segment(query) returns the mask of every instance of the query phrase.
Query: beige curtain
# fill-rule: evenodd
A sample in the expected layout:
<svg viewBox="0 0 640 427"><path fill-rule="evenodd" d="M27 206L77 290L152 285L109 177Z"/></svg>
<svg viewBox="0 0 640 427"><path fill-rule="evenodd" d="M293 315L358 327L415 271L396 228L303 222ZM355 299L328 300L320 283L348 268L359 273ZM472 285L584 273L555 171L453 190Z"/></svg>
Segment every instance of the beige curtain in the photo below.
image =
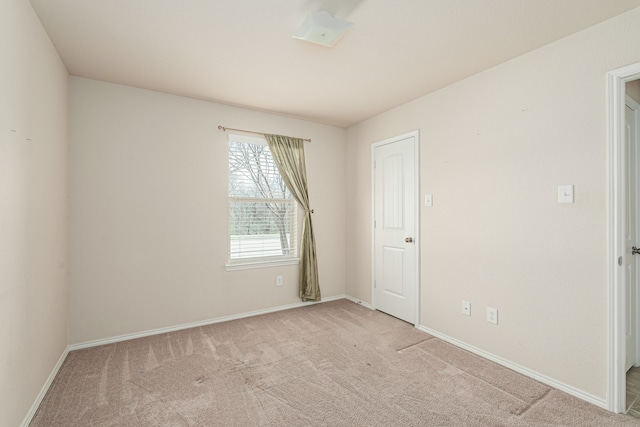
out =
<svg viewBox="0 0 640 427"><path fill-rule="evenodd" d="M312 212L309 203L303 141L302 139L276 135L265 135L271 152L279 171L291 193L304 211L304 215L301 242L300 255L299 294L302 301L321 301L321 295L318 278L316 248L311 216Z"/></svg>

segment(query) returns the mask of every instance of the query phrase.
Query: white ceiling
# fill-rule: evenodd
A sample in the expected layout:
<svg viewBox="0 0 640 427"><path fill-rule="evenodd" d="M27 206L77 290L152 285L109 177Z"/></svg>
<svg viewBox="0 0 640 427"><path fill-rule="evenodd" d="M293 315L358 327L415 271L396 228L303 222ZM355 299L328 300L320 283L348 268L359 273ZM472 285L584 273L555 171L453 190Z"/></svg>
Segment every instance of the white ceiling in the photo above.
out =
<svg viewBox="0 0 640 427"><path fill-rule="evenodd" d="M30 0L71 75L116 83L286 115L342 127L347 127L447 85L636 7L640 7L640 0ZM291 38L311 10L326 10L355 24L332 49Z"/></svg>

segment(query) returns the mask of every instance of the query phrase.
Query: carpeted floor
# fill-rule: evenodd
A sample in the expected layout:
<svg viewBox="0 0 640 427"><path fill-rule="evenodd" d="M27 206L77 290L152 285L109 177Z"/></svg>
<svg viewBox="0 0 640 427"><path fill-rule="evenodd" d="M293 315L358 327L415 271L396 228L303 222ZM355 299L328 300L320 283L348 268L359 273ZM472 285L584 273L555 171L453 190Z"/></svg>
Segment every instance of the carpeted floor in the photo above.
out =
<svg viewBox="0 0 640 427"><path fill-rule="evenodd" d="M71 352L68 356L31 423L31 427L48 426L404 426L640 426L640 420L608 412L425 334L404 322L344 300L311 306Z"/></svg>
<svg viewBox="0 0 640 427"><path fill-rule="evenodd" d="M636 418L640 418L640 367L632 367L626 374L626 406L628 410L627 414Z"/></svg>

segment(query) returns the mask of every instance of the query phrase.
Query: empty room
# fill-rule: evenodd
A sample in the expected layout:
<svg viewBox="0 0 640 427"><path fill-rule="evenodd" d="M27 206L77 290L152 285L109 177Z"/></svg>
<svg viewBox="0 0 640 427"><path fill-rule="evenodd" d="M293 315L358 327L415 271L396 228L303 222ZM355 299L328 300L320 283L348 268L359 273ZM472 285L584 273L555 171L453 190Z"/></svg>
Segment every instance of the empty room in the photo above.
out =
<svg viewBox="0 0 640 427"><path fill-rule="evenodd" d="M117 0L1 0L0 25L0 426L424 426L640 425L640 172L640 0Z"/></svg>

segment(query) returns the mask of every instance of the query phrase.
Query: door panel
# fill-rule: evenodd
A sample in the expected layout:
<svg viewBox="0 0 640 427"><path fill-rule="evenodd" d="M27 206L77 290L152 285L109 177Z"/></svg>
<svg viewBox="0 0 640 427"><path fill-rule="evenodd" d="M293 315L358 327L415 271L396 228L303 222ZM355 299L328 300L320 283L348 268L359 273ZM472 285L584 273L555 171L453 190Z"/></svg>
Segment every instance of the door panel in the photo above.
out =
<svg viewBox="0 0 640 427"><path fill-rule="evenodd" d="M382 248L383 279L381 285L383 288L383 292L392 294L397 297L403 298L405 297L404 286L404 277L403 273L404 267L404 256L405 250L402 248L397 248L386 246Z"/></svg>
<svg viewBox="0 0 640 427"><path fill-rule="evenodd" d="M374 308L414 324L417 319L417 283L416 262L417 244L415 211L417 196L416 192L415 147L417 140L415 136L409 136L378 145L374 150Z"/></svg>
<svg viewBox="0 0 640 427"><path fill-rule="evenodd" d="M382 226L386 230L396 229L401 231L404 230L404 221L405 207L403 201L404 192L403 155L401 152L396 154L389 154L383 157L381 166L383 191L382 192L384 213Z"/></svg>

